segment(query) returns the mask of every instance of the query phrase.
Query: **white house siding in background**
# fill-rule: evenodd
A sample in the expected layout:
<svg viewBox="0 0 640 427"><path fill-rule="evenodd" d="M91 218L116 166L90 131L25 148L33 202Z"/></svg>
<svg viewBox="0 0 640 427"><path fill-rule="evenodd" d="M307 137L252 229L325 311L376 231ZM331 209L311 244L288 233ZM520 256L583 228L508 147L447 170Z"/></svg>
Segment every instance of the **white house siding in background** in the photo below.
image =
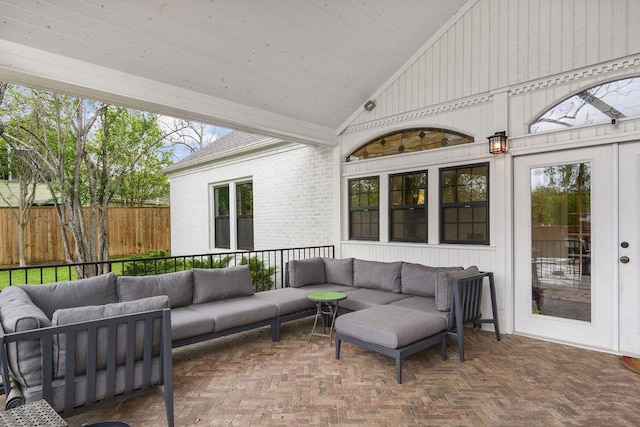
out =
<svg viewBox="0 0 640 427"><path fill-rule="evenodd" d="M598 84L640 74L640 2L635 0L567 1L514 1L480 0L470 3L433 38L384 85L370 97L377 105L372 111L360 110L341 126L341 238L339 252L342 257L355 257L388 261L403 260L435 265L475 265L495 273L501 326L505 332L516 332L515 287L519 286L514 251L514 218L520 211L514 204L514 193L523 189L514 187L514 159L536 153L605 145L615 148L620 143L640 140L640 119L626 118L616 125L604 124L529 135L528 126L539 114L569 96ZM438 170L443 167L489 161L490 179L490 244L486 246L438 244ZM385 193L389 173L424 170L429 172L429 244L388 242L388 202ZM454 130L475 137L475 143L447 148L354 162L344 161L349 153L366 142L389 132L418 127L434 127ZM350 178L380 175L380 242L348 241L348 216L347 183ZM582 343L572 337L530 333L549 339L623 353L625 347L615 342L623 327L617 323L624 313L612 310L611 343ZM502 156L488 154L487 136L504 129L509 137L509 154ZM613 283L612 292L618 296L615 266L607 283ZM609 309L594 314L594 324ZM608 249L617 257L615 244ZM486 302L482 312L491 313ZM612 226L608 233L618 233ZM616 173L612 163L610 173Z"/></svg>
<svg viewBox="0 0 640 427"><path fill-rule="evenodd" d="M212 228L212 186L232 182L253 181L254 230L254 250L269 249L327 244L333 242L332 229L334 222L334 182L332 178L334 148L320 147L277 142L257 151L228 155L183 169L170 172L171 189L172 251L176 255L215 252Z"/></svg>

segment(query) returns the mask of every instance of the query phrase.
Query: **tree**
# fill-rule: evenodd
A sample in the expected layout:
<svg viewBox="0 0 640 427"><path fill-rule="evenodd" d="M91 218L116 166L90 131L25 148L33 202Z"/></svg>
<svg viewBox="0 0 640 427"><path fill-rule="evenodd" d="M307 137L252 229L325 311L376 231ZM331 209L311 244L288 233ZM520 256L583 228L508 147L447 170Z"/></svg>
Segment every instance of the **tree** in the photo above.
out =
<svg viewBox="0 0 640 427"><path fill-rule="evenodd" d="M172 148L177 157L181 158L191 154L203 148L230 131L227 129L187 120L176 118L172 118L163 122L167 128L166 137L166 144Z"/></svg>
<svg viewBox="0 0 640 427"><path fill-rule="evenodd" d="M18 257L20 266L26 266L26 262L25 251L26 247L25 236L25 230L29 221L31 209L35 200L37 184L38 184L37 176L29 166L29 161L22 158L28 156L28 152L13 152L4 139L4 131L2 131L3 143L0 143L0 150L2 159L0 162L0 178L6 178L4 184L6 188L7 192L1 192L0 195L2 199L9 208L18 225ZM8 178L17 180L17 189Z"/></svg>
<svg viewBox="0 0 640 427"><path fill-rule="evenodd" d="M74 97L19 87L10 87L7 92L10 96L10 108L5 109L10 127L5 128L4 137L12 150L28 152L27 159L30 167L50 188L60 225L66 261L100 261L108 259L108 243L106 235L106 213L110 202L122 187L127 178L143 173L146 159L162 144L162 136L158 128L155 116ZM84 269L79 274L93 275L100 272ZM73 254L68 236L73 237ZM155 162L156 168L161 168L162 162ZM6 130L17 129L15 133Z"/></svg>

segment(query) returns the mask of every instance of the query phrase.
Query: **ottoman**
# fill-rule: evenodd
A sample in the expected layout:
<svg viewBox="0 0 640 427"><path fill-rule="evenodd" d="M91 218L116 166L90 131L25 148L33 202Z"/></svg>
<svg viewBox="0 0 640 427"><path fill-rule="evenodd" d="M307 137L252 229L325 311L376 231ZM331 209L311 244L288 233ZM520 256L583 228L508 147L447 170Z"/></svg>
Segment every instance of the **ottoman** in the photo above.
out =
<svg viewBox="0 0 640 427"><path fill-rule="evenodd" d="M385 305L352 312L340 316L335 320L336 340L336 359L340 358L341 341L346 341L394 358L396 362L396 369L397 383L402 384L402 361L406 357L437 344L441 345L442 358L446 361L446 321L442 316L397 306Z"/></svg>

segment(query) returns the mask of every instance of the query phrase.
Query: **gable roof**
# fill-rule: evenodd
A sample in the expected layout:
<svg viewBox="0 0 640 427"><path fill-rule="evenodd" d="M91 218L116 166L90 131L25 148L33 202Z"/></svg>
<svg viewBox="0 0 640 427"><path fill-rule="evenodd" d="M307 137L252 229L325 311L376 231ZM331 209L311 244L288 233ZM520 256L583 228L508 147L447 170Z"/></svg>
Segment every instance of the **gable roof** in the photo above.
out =
<svg viewBox="0 0 640 427"><path fill-rule="evenodd" d="M282 140L262 135L253 134L239 131L232 131L209 144L201 149L196 151L173 165L165 169L165 172L169 173L216 161L224 158L240 154L244 154L260 148L282 142Z"/></svg>

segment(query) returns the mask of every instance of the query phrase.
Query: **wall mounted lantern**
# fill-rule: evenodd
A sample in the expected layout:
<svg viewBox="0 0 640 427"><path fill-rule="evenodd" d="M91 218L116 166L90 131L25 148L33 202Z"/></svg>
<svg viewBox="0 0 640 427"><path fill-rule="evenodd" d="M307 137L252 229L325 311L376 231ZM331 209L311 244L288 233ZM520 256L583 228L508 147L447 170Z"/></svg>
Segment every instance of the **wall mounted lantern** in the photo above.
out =
<svg viewBox="0 0 640 427"><path fill-rule="evenodd" d="M507 152L507 140L508 138L505 131L495 132L495 134L488 137L489 145L489 150L491 154L503 154Z"/></svg>

